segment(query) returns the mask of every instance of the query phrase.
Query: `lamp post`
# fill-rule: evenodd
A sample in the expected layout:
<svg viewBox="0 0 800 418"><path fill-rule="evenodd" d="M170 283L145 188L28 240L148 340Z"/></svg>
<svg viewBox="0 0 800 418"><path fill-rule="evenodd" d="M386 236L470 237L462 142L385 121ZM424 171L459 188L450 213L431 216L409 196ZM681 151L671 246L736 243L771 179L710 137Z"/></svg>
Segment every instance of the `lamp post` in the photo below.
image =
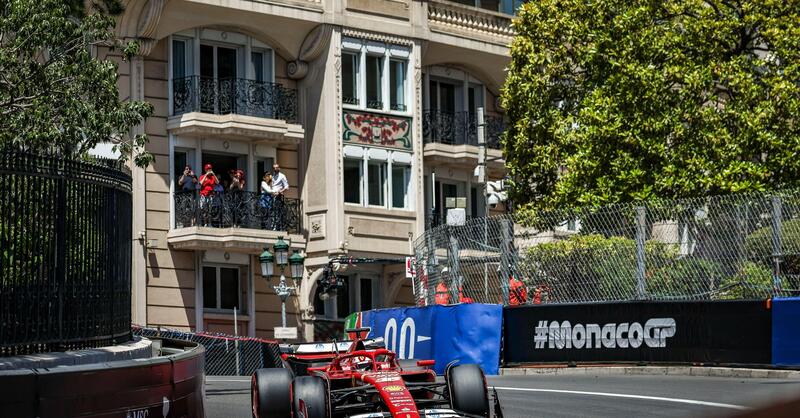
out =
<svg viewBox="0 0 800 418"><path fill-rule="evenodd" d="M273 263L277 263L281 271L279 284L272 287L281 300L281 319L282 327L286 329L286 311L285 304L287 299L297 288L296 283L303 278L305 258L300 254L298 250L295 250L290 258L288 254L290 245L280 235L273 247L274 255L265 247L260 257L262 276L268 280L273 274ZM285 266L290 265L290 276L296 284L294 286L287 285L285 273Z"/></svg>

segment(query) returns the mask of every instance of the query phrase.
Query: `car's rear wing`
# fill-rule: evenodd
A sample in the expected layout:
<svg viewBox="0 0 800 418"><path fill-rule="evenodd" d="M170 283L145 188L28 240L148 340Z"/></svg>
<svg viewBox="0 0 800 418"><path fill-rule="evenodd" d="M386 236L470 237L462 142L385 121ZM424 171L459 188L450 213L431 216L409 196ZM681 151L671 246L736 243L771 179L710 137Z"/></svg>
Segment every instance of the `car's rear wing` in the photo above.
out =
<svg viewBox="0 0 800 418"><path fill-rule="evenodd" d="M333 342L316 342L292 344L280 344L281 353L288 354L321 354L341 352L345 352L349 350L354 341L337 341L335 347ZM385 348L384 338L379 337L374 339L362 340L366 349L374 349Z"/></svg>

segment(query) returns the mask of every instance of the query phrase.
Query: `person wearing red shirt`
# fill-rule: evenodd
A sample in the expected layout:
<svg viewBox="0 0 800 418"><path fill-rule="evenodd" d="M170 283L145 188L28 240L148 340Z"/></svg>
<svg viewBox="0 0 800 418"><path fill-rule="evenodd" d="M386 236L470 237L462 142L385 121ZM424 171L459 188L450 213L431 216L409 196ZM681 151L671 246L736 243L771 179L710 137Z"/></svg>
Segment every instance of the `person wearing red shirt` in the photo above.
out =
<svg viewBox="0 0 800 418"><path fill-rule="evenodd" d="M210 195L213 191L215 185L219 184L219 181L214 172L211 164L205 164L204 169L204 174L200 177L199 181L200 185L200 195L206 197Z"/></svg>

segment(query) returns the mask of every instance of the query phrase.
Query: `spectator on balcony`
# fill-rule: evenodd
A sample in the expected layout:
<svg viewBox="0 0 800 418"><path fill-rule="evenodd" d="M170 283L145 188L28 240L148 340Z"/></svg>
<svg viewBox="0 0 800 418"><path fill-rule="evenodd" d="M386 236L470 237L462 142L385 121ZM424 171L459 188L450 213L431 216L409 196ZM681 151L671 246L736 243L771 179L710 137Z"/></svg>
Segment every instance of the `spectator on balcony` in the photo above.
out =
<svg viewBox="0 0 800 418"><path fill-rule="evenodd" d="M181 191L193 191L197 189L198 185L198 181L197 177L194 172L188 164L184 169L184 170L178 181L178 185Z"/></svg>
<svg viewBox="0 0 800 418"><path fill-rule="evenodd" d="M204 174L200 177L199 182L200 186L201 204L203 200L202 197L207 197L211 196L215 189L215 186L219 185L219 180L213 171L213 168L211 164L204 164Z"/></svg>
<svg viewBox="0 0 800 418"><path fill-rule="evenodd" d="M270 229L277 230L283 230L284 228L283 222L285 218L286 209L284 199L284 193L289 187L288 181L285 175L281 173L279 164L275 163L273 166L273 171L272 175L273 181L273 197L274 195L271 217L273 221L273 224Z"/></svg>
<svg viewBox="0 0 800 418"><path fill-rule="evenodd" d="M202 226L207 226L210 220L210 205L215 194L215 188L219 186L219 180L213 170L212 164L204 164L204 174L199 178L200 190L200 217Z"/></svg>
<svg viewBox="0 0 800 418"><path fill-rule="evenodd" d="M230 194L229 198L232 222L234 226L240 226L247 221L247 211L244 204L246 199L244 198L243 193L245 190L245 174L243 170L239 169L235 170L231 170L231 179L227 189Z"/></svg>
<svg viewBox="0 0 800 418"><path fill-rule="evenodd" d="M285 190L289 189L289 184L287 179L285 175L280 172L280 166L276 162L273 166L273 172L272 176L273 180L273 184L276 193L282 196Z"/></svg>
<svg viewBox="0 0 800 418"><path fill-rule="evenodd" d="M261 190L261 196L260 194L259 204L262 209L262 229L271 229L272 222L270 218L275 194L273 184L273 179L271 173L265 173L262 179L260 190Z"/></svg>

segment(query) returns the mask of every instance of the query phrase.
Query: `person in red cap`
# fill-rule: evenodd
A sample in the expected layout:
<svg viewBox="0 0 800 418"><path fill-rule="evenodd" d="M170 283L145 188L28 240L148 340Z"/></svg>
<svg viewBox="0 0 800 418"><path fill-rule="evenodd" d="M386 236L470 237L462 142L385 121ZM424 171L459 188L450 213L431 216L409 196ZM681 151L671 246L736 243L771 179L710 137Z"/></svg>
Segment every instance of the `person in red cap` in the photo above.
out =
<svg viewBox="0 0 800 418"><path fill-rule="evenodd" d="M200 177L199 181L200 185L200 195L204 197L208 197L213 191L215 186L220 183L218 179L213 171L213 168L211 164L208 163L204 165L204 174Z"/></svg>
<svg viewBox="0 0 800 418"><path fill-rule="evenodd" d="M214 195L215 186L219 185L219 180L213 171L212 165L208 163L204 165L204 174L199 178L200 190L200 202L201 222L202 226L207 226L209 222L209 214L207 209L210 202Z"/></svg>

